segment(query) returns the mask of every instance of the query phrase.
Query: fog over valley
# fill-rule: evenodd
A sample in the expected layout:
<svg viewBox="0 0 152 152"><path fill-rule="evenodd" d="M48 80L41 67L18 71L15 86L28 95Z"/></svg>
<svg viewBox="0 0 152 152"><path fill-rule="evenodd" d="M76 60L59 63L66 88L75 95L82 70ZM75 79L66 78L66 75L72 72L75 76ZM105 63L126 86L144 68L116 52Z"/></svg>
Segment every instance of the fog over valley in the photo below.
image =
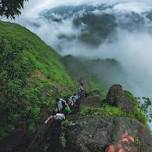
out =
<svg viewBox="0 0 152 152"><path fill-rule="evenodd" d="M123 71L114 74L111 72L107 81L111 79L111 83L120 83L124 85L126 89L130 89L138 96L145 96L152 97L152 85L150 84L152 76L152 36L152 6L152 2L149 0L103 0L102 2L99 0L79 0L75 1L67 0L45 0L42 5L40 1L32 0L26 4L21 16L16 18L15 22L22 24L42 38L45 42L53 47L62 55L69 55L88 58L89 60L94 59L104 59L109 58L113 59L119 63ZM95 67L92 71L100 71L101 73L96 72L99 76L103 71L97 69L100 67Z"/></svg>
<svg viewBox="0 0 152 152"><path fill-rule="evenodd" d="M0 107L0 152L107 152L152 152L152 86L151 82L152 76L152 0L49 0L0 0Z"/></svg>

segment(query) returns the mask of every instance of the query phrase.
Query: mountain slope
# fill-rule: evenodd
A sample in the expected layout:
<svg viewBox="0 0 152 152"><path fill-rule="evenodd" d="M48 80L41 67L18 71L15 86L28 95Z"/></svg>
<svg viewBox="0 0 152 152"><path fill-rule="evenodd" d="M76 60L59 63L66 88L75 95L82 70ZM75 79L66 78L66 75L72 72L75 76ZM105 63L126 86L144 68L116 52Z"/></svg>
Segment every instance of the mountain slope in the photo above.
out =
<svg viewBox="0 0 152 152"><path fill-rule="evenodd" d="M48 46L35 35L26 29L18 25L9 23L0 22L0 63L1 61L0 70L0 121L0 139L4 139L0 144L0 151L27 151L28 146L34 146L35 142L38 149L36 152L41 151L49 151L48 148L52 151L52 147L56 149L56 151L61 151L59 146L62 144L63 148L67 151L71 150L71 140L74 144L76 149L79 145L77 143L77 139L80 141L79 134L75 135L71 129L71 125L77 130L77 126L82 128L95 128L92 130L85 129L91 132L90 136L87 134L83 136L83 130L79 129L78 131L82 132L82 136L88 138L83 138L85 143L91 145L89 151L93 151L92 147L104 146L108 145L116 139L110 138L110 141L103 140L104 144L93 142L98 140L98 136L101 140L101 134L98 134L98 129L102 134L106 133L100 129L105 126L104 121L112 126L112 129L107 130L108 138L114 136L111 136L115 128L115 122L120 124L117 126L122 128L120 123L124 121L123 130L118 130L121 134L128 129L128 124L135 125L138 123L137 127L133 128L136 131L140 133L140 130L145 130L145 126L134 120L128 119L129 123L125 123L126 118L121 119L119 118L110 118L114 116L127 116L138 120L146 125L147 120L145 116L138 106L137 102L131 94L122 90L117 89L110 92L106 99L102 101L98 93L96 94L89 94L89 96L83 99L80 109L80 117L82 116L86 120L78 119L77 115L72 115L77 119L73 121L65 121L63 131L60 124L57 128L54 122L52 126L48 125L44 125L44 121L40 121L44 114L45 110L52 109L55 105L54 101L56 97L62 97L71 94L75 91L77 84L70 76L78 80L80 76L85 79L89 79L89 88L97 89L101 92L103 86L99 84L98 79L92 80L92 78L96 73L89 70L100 65L106 67L110 70L111 65L113 65L112 69L116 72L121 71L121 67L117 61L111 59L103 60L87 60L70 56L62 58L51 48ZM151 138L149 134L149 129L147 134L141 134L141 137L137 133L137 139L143 139L148 136L148 141L150 141ZM96 101L98 108L89 106L90 100L92 102ZM142 142L145 144L149 152L151 148L151 142ZM22 134L19 129L24 129L25 122L28 132ZM101 115L106 119L96 119L88 118L85 116L90 116L95 118ZM125 115L125 114L121 108L130 112ZM34 144L31 139L36 136ZM12 134L10 133L17 129L17 131ZM80 126L81 122L86 126ZM94 124L90 127L90 121ZM106 70L103 67L102 72ZM29 137L27 133L31 133L32 132ZM87 142L91 139L92 142ZM79 151L82 151L81 146ZM108 103L111 106L107 106ZM3 138L9 136L9 138Z"/></svg>
<svg viewBox="0 0 152 152"><path fill-rule="evenodd" d="M57 39L56 46L58 43L58 50L62 51L66 45L59 42L66 42L68 45L71 41L75 41L81 43L86 46L90 46L95 47L99 46L105 42L111 43L117 41L118 32L120 29L129 32L133 32L146 31L151 32L151 28L152 24L151 19L151 10L149 6L145 6L141 12L133 8L137 5L131 2L109 3L100 2L99 4L95 5L86 4L74 5L68 5L64 6L64 5L59 6L40 12L41 16L48 25L55 25L62 30L57 31L54 27L55 33L53 37ZM74 30L66 30L61 28L69 24L69 28ZM125 5L129 7L125 9ZM128 9L131 7L132 9Z"/></svg>
<svg viewBox="0 0 152 152"><path fill-rule="evenodd" d="M99 87L94 87L90 85L89 86L88 88L91 88L91 90L97 90L94 88L100 88L100 91L104 92L104 91L108 89L108 87L115 83L117 83L121 82L122 85L125 80L125 73L120 63L114 59L90 59L83 57L76 57L69 55L62 57L62 62L65 66L70 71L69 73L76 79L82 78L86 80L89 79L88 82L88 84L92 83L95 79L97 80L96 86L101 86ZM95 82L93 83L94 85L95 83ZM93 78L94 80L91 79Z"/></svg>
<svg viewBox="0 0 152 152"><path fill-rule="evenodd" d="M36 123L39 119L41 115L41 111L45 108L49 108L53 107L55 98L64 95L71 93L75 87L75 83L66 72L65 68L62 65L59 61L60 57L53 49L48 46L39 38L37 36L26 29L18 25L9 23L0 22L0 71L0 117L0 130L1 138L7 136L17 127L19 122L23 120L27 120L28 129L29 131L33 129Z"/></svg>

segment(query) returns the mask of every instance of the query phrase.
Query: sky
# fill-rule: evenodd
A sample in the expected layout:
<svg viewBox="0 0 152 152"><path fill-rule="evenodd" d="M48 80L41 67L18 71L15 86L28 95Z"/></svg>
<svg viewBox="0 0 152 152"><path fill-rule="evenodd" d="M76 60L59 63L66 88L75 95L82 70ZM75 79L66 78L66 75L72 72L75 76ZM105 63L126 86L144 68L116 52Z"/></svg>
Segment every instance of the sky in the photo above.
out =
<svg viewBox="0 0 152 152"><path fill-rule="evenodd" d="M116 3L122 3L116 7L118 8L116 9L125 10L136 10L138 12L142 11L146 8L145 7L152 5L152 1L150 0L73 0L43 0L43 3L42 0L28 0L30 1L26 2L25 8L22 12L23 15L27 16L31 16L32 13L32 16L36 17L39 12L45 9L61 5L77 5L85 3L90 4L96 5L97 4L102 2L105 3L109 4ZM123 2L123 6L122 4Z"/></svg>

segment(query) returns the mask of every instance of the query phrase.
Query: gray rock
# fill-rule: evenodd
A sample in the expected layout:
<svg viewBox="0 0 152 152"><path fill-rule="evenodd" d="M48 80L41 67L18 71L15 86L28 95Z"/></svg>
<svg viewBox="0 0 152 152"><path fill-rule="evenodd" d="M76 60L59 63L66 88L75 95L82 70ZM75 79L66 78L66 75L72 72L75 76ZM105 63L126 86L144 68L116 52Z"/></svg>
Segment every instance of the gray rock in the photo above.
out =
<svg viewBox="0 0 152 152"><path fill-rule="evenodd" d="M89 117L87 118L83 118L74 121L75 125L76 126L68 126L66 135L67 139L66 152L105 152L105 147L106 149L107 145L112 144L117 145L121 138L122 134L127 130L128 134L135 138L136 141L139 141L135 142L130 145L129 145L132 151L137 152L148 152L152 151L152 137L151 137L149 129L147 128L142 124L136 120L131 119L126 117L104 118L98 118L100 117L93 118Z"/></svg>
<svg viewBox="0 0 152 152"><path fill-rule="evenodd" d="M126 112L130 112L133 111L133 107L134 108L132 99L129 98L123 89L121 85L113 85L109 90L108 95L107 93L107 97L106 99L108 104L119 107L126 111Z"/></svg>

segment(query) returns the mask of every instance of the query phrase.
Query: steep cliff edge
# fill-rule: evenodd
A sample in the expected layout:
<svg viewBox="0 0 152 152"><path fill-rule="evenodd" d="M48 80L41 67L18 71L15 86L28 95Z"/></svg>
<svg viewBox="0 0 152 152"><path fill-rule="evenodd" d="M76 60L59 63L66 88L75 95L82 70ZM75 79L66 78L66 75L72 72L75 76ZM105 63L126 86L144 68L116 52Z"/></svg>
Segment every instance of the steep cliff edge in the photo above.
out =
<svg viewBox="0 0 152 152"><path fill-rule="evenodd" d="M38 37L25 28L15 24L3 22L0 22L0 140L10 135L17 128L21 129L30 133L35 127L43 114L44 109L51 109L54 105L54 99L60 95L64 95L72 93L75 88L76 83L72 79L68 74L60 61L60 57L52 48L48 46ZM25 124L23 128L23 123ZM26 121L26 127L25 125Z"/></svg>

